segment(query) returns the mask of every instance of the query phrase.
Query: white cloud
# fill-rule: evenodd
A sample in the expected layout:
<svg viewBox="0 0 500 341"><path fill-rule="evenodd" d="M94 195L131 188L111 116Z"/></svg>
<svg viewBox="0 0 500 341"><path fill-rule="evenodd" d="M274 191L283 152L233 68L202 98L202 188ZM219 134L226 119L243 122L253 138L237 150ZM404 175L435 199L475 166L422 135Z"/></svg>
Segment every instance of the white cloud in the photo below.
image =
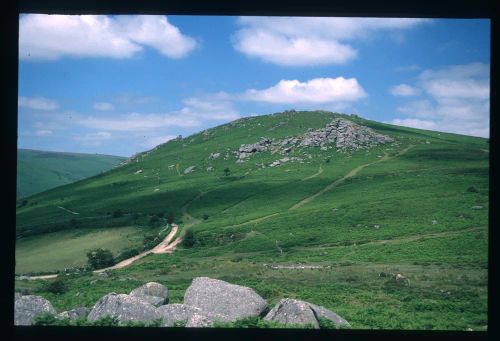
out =
<svg viewBox="0 0 500 341"><path fill-rule="evenodd" d="M159 136L147 137L145 141L141 143L141 147L142 146L149 149L173 139L176 138L176 135L166 135L164 136Z"/></svg>
<svg viewBox="0 0 500 341"><path fill-rule="evenodd" d="M111 110L113 109L113 105L111 103L103 102L96 102L95 104L94 102L93 108L100 111L104 111Z"/></svg>
<svg viewBox="0 0 500 341"><path fill-rule="evenodd" d="M437 70L426 70L419 76L417 84L425 93L428 99L409 103L396 109L405 114L410 118L392 120L396 122L414 124L423 124L421 118L425 118L427 123L432 121L436 130L485 137L489 136L489 100L490 96L489 77L489 65L480 63L453 65Z"/></svg>
<svg viewBox="0 0 500 341"><path fill-rule="evenodd" d="M79 57L91 57L128 58L142 50L144 45L158 50L162 54L172 58L179 58L184 56L196 47L197 43L193 38L183 35L178 28L169 23L165 16L142 15L136 16L75 15L62 15L29 14L21 16L19 26L19 59L44 60L56 60L66 56Z"/></svg>
<svg viewBox="0 0 500 341"><path fill-rule="evenodd" d="M400 84L396 86L395 86L390 89L391 94L395 96L401 96L405 97L414 96L418 95L420 92L420 90L416 88L406 84Z"/></svg>
<svg viewBox="0 0 500 341"><path fill-rule="evenodd" d="M232 36L232 42L235 49L251 57L256 57L268 62L286 66L343 64L357 57L358 51L345 42L358 38L367 37L372 32L383 30L391 31L407 29L425 21L425 19L369 18L325 18L287 17L239 17L238 24L242 27ZM403 38L399 35L400 40Z"/></svg>
<svg viewBox="0 0 500 341"><path fill-rule="evenodd" d="M27 108L31 109L48 111L57 109L59 106L56 101L48 99L44 97L28 97L20 96L18 99L18 106L21 108Z"/></svg>
<svg viewBox="0 0 500 341"><path fill-rule="evenodd" d="M178 113L186 117L190 117L196 119L215 121L231 121L240 118L240 115L234 107L231 101L231 96L222 92L221 93L213 94L202 97L192 97L182 101L185 105Z"/></svg>
<svg viewBox="0 0 500 341"><path fill-rule="evenodd" d="M301 82L297 80L282 80L277 84L269 88L261 90L251 89L246 91L243 97L244 99L271 103L329 103L354 101L366 96L366 94L355 78L346 79L341 76L336 78L320 78L312 79L306 82Z"/></svg>
<svg viewBox="0 0 500 341"><path fill-rule="evenodd" d="M34 135L37 136L41 137L48 136L52 135L54 133L50 130L38 130L36 131L35 131Z"/></svg>
<svg viewBox="0 0 500 341"><path fill-rule="evenodd" d="M437 129L438 127L435 122L431 121L430 121L411 118L407 119L394 119L388 123L397 125L415 128L422 129L430 130Z"/></svg>
<svg viewBox="0 0 500 341"><path fill-rule="evenodd" d="M113 136L110 132L104 131L97 131L99 132L94 132L76 136L74 139L77 141L81 142L83 145L91 147L102 146L103 142L111 140Z"/></svg>

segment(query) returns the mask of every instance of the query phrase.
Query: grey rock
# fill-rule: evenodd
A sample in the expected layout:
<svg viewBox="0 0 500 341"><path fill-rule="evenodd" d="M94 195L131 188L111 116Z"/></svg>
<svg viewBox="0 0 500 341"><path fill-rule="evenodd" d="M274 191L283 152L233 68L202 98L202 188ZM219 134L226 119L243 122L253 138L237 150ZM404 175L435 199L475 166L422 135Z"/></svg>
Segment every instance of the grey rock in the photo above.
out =
<svg viewBox="0 0 500 341"><path fill-rule="evenodd" d="M191 166L189 167L184 170L184 174L188 174L192 172L194 170L195 166Z"/></svg>
<svg viewBox="0 0 500 341"><path fill-rule="evenodd" d="M18 293L20 292L15 292L14 295L14 301L15 301L21 297L22 297L22 294Z"/></svg>
<svg viewBox="0 0 500 341"><path fill-rule="evenodd" d="M308 302L292 299L282 299L266 316L264 320L277 321L288 324L310 324L319 329L319 318L326 318L330 320L338 327L350 327L349 323L337 314L323 307Z"/></svg>
<svg viewBox="0 0 500 341"><path fill-rule="evenodd" d="M209 155L209 159L213 160L218 158L222 155L219 153L212 153Z"/></svg>
<svg viewBox="0 0 500 341"><path fill-rule="evenodd" d="M205 313L221 315L227 321L233 321L237 319L254 316L259 316L265 312L268 306L266 301L250 288L232 284L219 280L203 277L194 278L191 285L187 288L184 298L184 304L199 308Z"/></svg>
<svg viewBox="0 0 500 341"><path fill-rule="evenodd" d="M55 310L50 302L44 298L40 296L30 295L20 297L15 301L14 308L14 325L32 325L33 321L35 317L44 313L48 313L53 315L57 314Z"/></svg>
<svg viewBox="0 0 500 341"><path fill-rule="evenodd" d="M259 142L252 144L242 144L238 150L239 156L237 156L241 159L242 159L254 154L254 153L268 151L271 145L271 140L268 138L263 137Z"/></svg>
<svg viewBox="0 0 500 341"><path fill-rule="evenodd" d="M207 167L206 170L207 172L214 171L214 167L210 166L211 167Z"/></svg>
<svg viewBox="0 0 500 341"><path fill-rule="evenodd" d="M211 325L214 321L219 320L224 321L228 318L224 316L203 311L199 308L183 304L169 304L158 307L157 310L162 317L163 321L162 326L167 327L173 326L175 322L180 321L184 322L189 327L203 327Z"/></svg>
<svg viewBox="0 0 500 341"><path fill-rule="evenodd" d="M483 206L479 205L475 205L477 206L473 206L470 208L477 210L483 209Z"/></svg>
<svg viewBox="0 0 500 341"><path fill-rule="evenodd" d="M160 306L168 302L168 289L164 285L154 282L149 282L140 287L135 289L130 292L130 295L137 297L151 304L156 307Z"/></svg>
<svg viewBox="0 0 500 341"><path fill-rule="evenodd" d="M161 318L161 315L159 314L154 306L144 301L138 297L124 294L110 293L98 300L87 317L87 320L92 322L106 316L116 317L120 322L137 321L149 322Z"/></svg>
<svg viewBox="0 0 500 341"><path fill-rule="evenodd" d="M76 320L80 318L86 318L89 313L89 309L85 307L77 307L77 308L69 310L70 311L63 311L56 316L60 319L65 319Z"/></svg>

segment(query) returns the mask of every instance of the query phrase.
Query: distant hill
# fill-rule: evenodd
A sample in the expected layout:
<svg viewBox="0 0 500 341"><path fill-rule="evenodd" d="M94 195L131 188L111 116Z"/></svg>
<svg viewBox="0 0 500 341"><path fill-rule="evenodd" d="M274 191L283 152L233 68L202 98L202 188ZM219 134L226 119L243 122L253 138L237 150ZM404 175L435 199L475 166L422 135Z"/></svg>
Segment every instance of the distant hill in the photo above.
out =
<svg viewBox="0 0 500 341"><path fill-rule="evenodd" d="M25 149L18 149L17 172L17 197L24 197L66 184L74 182L113 168L126 159L125 157L106 155L42 151Z"/></svg>

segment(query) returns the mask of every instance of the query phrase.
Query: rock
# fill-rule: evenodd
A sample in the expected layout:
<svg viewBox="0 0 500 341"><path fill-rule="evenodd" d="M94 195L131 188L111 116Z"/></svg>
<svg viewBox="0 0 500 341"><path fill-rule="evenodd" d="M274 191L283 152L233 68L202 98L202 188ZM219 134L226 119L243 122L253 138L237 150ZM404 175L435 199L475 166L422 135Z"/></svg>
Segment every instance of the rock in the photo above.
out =
<svg viewBox="0 0 500 341"><path fill-rule="evenodd" d="M168 303L168 289L161 284L154 282L149 282L142 286L131 291L129 295L137 297L151 304L156 307L160 306L164 304Z"/></svg>
<svg viewBox="0 0 500 341"><path fill-rule="evenodd" d="M191 166L187 168L186 168L183 173L185 174L189 174L190 173L194 170L195 166Z"/></svg>
<svg viewBox="0 0 500 341"><path fill-rule="evenodd" d="M477 206L472 206L471 208L476 210L483 209L483 206L479 205L475 205Z"/></svg>
<svg viewBox="0 0 500 341"><path fill-rule="evenodd" d="M42 314L47 313L54 315L57 314L55 310L50 302L44 298L40 296L30 295L20 297L15 301L14 308L14 325L32 325L33 321L35 317Z"/></svg>
<svg viewBox="0 0 500 341"><path fill-rule="evenodd" d="M207 167L206 170L208 172L214 171L214 167L210 166L211 167Z"/></svg>
<svg viewBox="0 0 500 341"><path fill-rule="evenodd" d="M15 301L21 297L22 297L22 294L21 294L17 292L15 292L14 295L14 301Z"/></svg>
<svg viewBox="0 0 500 341"><path fill-rule="evenodd" d="M116 294L114 292L106 295L97 301L97 302L93 307L87 318L87 320L92 322L106 316L116 317L120 322L137 321L149 322L161 318L161 315L159 314L154 306L142 300L141 298L124 294Z"/></svg>
<svg viewBox="0 0 500 341"><path fill-rule="evenodd" d="M321 306L319 306L303 301L286 298L288 299L283 299L268 313L264 319L271 321L276 321L288 324L310 324L316 328L319 328L319 318L323 317L329 319L338 327L342 326L345 327L350 327L350 324L341 317L333 312Z"/></svg>
<svg viewBox="0 0 500 341"><path fill-rule="evenodd" d="M139 170L138 170L133 174L139 174L143 172L143 170L141 169Z"/></svg>
<svg viewBox="0 0 500 341"><path fill-rule="evenodd" d="M232 321L242 318L255 316L259 316L267 310L267 302L252 289L247 287L231 284L220 280L203 277L196 277L187 289L184 298L184 304L199 308L205 313L220 315L227 321Z"/></svg>
<svg viewBox="0 0 500 341"><path fill-rule="evenodd" d="M157 311L159 312L163 320L162 326L167 327L173 326L175 322L180 321L186 323L186 327L205 327L211 325L214 321L219 320L223 321L227 319L225 316L204 312L199 308L183 304L169 304L158 307Z"/></svg>
<svg viewBox="0 0 500 341"><path fill-rule="evenodd" d="M238 157L241 159L245 158L258 152L263 152L269 150L271 144L271 140L267 138L263 137L262 137L260 141L256 143L252 144L242 144L239 149L238 152L239 153Z"/></svg>
<svg viewBox="0 0 500 341"><path fill-rule="evenodd" d="M85 307L80 307L67 311L62 312L57 315L57 318L62 319L78 320L77 319L88 317L87 316L89 312L89 309Z"/></svg>
<svg viewBox="0 0 500 341"><path fill-rule="evenodd" d="M209 155L209 159L214 160L220 157L222 155L219 153L212 153Z"/></svg>
<svg viewBox="0 0 500 341"><path fill-rule="evenodd" d="M100 277L106 278L110 276L109 275L107 271L102 271L104 272L99 272L98 275Z"/></svg>
<svg viewBox="0 0 500 341"><path fill-rule="evenodd" d="M434 219L433 221L432 219L432 224L434 225L438 223L438 221Z"/></svg>

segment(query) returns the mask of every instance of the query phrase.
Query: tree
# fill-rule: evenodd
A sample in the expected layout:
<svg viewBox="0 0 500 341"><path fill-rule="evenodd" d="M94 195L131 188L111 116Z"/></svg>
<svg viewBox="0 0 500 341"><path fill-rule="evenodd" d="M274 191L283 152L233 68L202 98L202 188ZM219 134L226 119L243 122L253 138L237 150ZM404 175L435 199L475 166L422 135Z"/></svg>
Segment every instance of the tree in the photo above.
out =
<svg viewBox="0 0 500 341"><path fill-rule="evenodd" d="M108 267L114 265L114 258L112 253L110 250L99 248L87 251L88 265L93 269L100 269Z"/></svg>
<svg viewBox="0 0 500 341"><path fill-rule="evenodd" d="M230 174L230 169L229 168L225 168L224 171L225 176L229 176Z"/></svg>
<svg viewBox="0 0 500 341"><path fill-rule="evenodd" d="M175 216L173 212L171 211L169 211L167 215L167 222L168 224L172 224L174 222Z"/></svg>
<svg viewBox="0 0 500 341"><path fill-rule="evenodd" d="M196 240L193 232L191 231L193 230L189 230L187 231L186 231L182 244L184 247L189 248L193 247L196 242Z"/></svg>

